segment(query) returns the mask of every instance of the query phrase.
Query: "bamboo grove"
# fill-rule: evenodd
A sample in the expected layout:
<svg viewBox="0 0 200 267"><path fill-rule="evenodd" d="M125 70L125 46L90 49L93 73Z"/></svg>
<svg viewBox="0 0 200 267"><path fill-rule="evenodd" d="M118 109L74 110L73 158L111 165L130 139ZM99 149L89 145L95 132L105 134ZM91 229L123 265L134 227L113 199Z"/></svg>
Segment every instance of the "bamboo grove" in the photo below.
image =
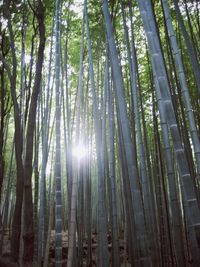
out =
<svg viewBox="0 0 200 267"><path fill-rule="evenodd" d="M199 64L200 52L200 1L172 0L120 0L116 1L100 0L58 0L54 1L42 0L2 0L0 4L1 15L0 28L0 202L0 266L65 266L69 267L86 266L116 267L121 266L159 266L200 267L200 80L200 68Z"/></svg>

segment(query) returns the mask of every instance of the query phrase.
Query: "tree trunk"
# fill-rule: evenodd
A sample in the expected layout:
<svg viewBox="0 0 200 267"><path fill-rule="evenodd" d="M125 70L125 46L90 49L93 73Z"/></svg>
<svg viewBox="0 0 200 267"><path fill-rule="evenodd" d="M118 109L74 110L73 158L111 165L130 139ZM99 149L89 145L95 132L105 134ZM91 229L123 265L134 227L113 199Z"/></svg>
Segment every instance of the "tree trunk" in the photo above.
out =
<svg viewBox="0 0 200 267"><path fill-rule="evenodd" d="M33 147L33 140L35 127L37 104L37 102L41 86L42 71L44 54L45 42L45 36L44 13L44 8L41 0L39 0L36 10L36 16L38 20L39 28L39 44L36 65L36 69L35 80L32 93L31 98L29 113L27 126L26 143L26 149L24 167L24 216L23 218L24 222L23 227L24 225L23 233L24 247L23 260L25 264L33 261L34 247L34 233L33 212L32 189L32 169Z"/></svg>

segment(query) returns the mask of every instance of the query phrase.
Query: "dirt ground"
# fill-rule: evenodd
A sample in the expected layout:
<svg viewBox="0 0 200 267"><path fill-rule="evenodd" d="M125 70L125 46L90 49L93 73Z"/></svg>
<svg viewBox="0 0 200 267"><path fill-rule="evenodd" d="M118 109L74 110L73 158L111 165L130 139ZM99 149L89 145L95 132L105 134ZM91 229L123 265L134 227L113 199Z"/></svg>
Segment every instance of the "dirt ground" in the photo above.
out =
<svg viewBox="0 0 200 267"><path fill-rule="evenodd" d="M2 248L2 255L0 258L0 267L15 267L19 266L22 267L20 265L15 263L11 263L9 258L10 254L10 232L7 228L7 230L4 230L4 236ZM126 245L123 239L120 239L119 241L120 257L120 261L121 265L119 265L125 267L129 267L131 266L128 262L126 249ZM88 267L92 267L97 266L96 261L97 263L97 251L98 247L97 242L97 236L94 232L92 235L91 243L92 261ZM48 266L50 267L54 267L55 265L55 231L51 231L51 238L49 252L49 261ZM68 245L68 233L64 231L62 237L63 243L62 253L63 257L63 267L66 266L67 261ZM88 246L86 241L84 241L83 244L83 261L82 265L83 267L87 267L87 263L86 262L88 250ZM110 266L112 266L111 260L112 246L111 241L111 237L112 236L108 235L108 245L110 257ZM33 267L39 267L39 264L35 261L32 266ZM27 267L29 266L25 266L23 267Z"/></svg>

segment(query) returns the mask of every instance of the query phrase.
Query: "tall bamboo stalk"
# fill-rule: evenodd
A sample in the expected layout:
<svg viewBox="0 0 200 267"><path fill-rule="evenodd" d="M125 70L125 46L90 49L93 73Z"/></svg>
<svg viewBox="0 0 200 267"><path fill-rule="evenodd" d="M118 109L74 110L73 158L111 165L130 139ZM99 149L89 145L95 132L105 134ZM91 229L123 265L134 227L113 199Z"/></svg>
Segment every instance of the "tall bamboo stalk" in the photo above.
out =
<svg viewBox="0 0 200 267"><path fill-rule="evenodd" d="M56 23L55 21L56 27L56 46L55 69L55 79L56 101L56 125L55 123L56 131L56 136L55 159L55 197L56 199L55 206L55 255L56 267L61 267L62 265L62 210L61 183L61 144L60 125L61 115L60 86L60 1L58 0L56 2Z"/></svg>

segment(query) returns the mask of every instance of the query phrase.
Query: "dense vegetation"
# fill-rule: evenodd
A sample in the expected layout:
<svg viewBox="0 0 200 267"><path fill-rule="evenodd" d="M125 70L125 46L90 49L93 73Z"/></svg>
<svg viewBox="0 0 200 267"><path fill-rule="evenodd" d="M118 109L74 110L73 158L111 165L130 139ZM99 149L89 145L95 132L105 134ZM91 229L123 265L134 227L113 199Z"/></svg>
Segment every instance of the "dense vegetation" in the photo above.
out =
<svg viewBox="0 0 200 267"><path fill-rule="evenodd" d="M0 196L0 266L115 266L159 266L200 267L200 69L199 65L200 53L200 4L198 0L189 1L183 0L120 0L116 1L74 0L65 1L31 0L2 0L0 4L1 15L0 26Z"/></svg>

